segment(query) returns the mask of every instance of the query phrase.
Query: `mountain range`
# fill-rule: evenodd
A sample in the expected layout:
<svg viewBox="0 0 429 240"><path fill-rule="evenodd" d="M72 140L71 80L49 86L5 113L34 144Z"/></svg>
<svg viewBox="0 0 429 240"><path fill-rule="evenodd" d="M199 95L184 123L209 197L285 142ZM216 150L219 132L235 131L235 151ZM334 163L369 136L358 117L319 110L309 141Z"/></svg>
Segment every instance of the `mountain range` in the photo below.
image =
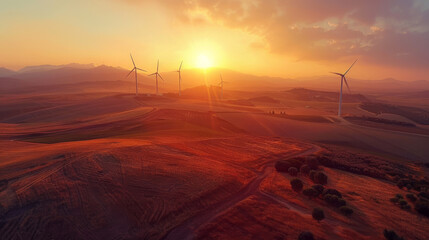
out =
<svg viewBox="0 0 429 240"><path fill-rule="evenodd" d="M78 91L80 85L83 87L91 83L94 87L109 88L112 81L116 86L123 85L120 89L126 88L132 91L132 86L135 84L133 76L126 77L129 70L118 67L113 67L104 65L96 66L92 64L78 64L74 63L65 65L51 65L31 66L25 67L17 71L13 71L5 68L0 68L0 92L5 93L11 91L15 92L24 88L28 90L35 89L36 86L55 86L59 89L59 85L72 86ZM219 73L221 73L226 83L225 90L246 91L271 91L288 90L292 88L307 88L326 91L338 91L339 87L339 79L334 76L321 76L309 78L299 78L291 79L276 77L258 76L242 73L227 69L213 68L209 69L188 69L182 70L182 89L205 85L218 85L220 81ZM391 78L380 80L370 80L354 79L350 78L348 80L352 93L361 92L403 92L422 91L429 90L429 81L424 80L408 82L409 81L401 81ZM160 90L164 92L169 91L176 91L178 87L178 77L176 71L161 73L166 82L160 80ZM147 88L153 88L155 84L154 77L149 77L143 73L138 76L140 87ZM95 82L103 83L104 84L94 85Z"/></svg>

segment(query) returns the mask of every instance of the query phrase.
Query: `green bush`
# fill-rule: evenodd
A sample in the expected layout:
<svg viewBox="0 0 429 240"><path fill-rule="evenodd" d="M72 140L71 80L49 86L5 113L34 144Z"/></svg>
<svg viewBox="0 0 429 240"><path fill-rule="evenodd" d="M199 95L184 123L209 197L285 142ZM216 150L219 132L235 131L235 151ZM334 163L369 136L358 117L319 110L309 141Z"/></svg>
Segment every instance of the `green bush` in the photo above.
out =
<svg viewBox="0 0 429 240"><path fill-rule="evenodd" d="M399 203L400 206L403 206L408 204L406 200L402 199L400 199L398 203Z"/></svg>
<svg viewBox="0 0 429 240"><path fill-rule="evenodd" d="M407 194L406 193L406 198L410 200L411 202L415 202L417 199L415 195L411 193Z"/></svg>
<svg viewBox="0 0 429 240"><path fill-rule="evenodd" d="M322 172L319 171L315 173L313 181L316 183L324 185L325 184L327 184L328 176Z"/></svg>
<svg viewBox="0 0 429 240"><path fill-rule="evenodd" d="M329 189L324 189L322 195L330 194L333 195L337 196L338 198L342 198L342 194L337 190L336 189L332 189L328 188Z"/></svg>
<svg viewBox="0 0 429 240"><path fill-rule="evenodd" d="M296 192L300 192L302 190L303 186L303 184L301 180L297 178L295 178L290 181L290 182L292 189Z"/></svg>
<svg viewBox="0 0 429 240"><path fill-rule="evenodd" d="M318 196L319 194L319 192L313 188L307 188L303 190L303 194L309 197L309 198L313 198Z"/></svg>
<svg viewBox="0 0 429 240"><path fill-rule="evenodd" d="M297 176L298 171L297 168L293 167L290 167L288 170L289 175L293 176Z"/></svg>
<svg viewBox="0 0 429 240"><path fill-rule="evenodd" d="M416 201L415 206L414 206L416 211L421 214L427 217L429 217L429 202L425 200L421 199L420 199Z"/></svg>
<svg viewBox="0 0 429 240"><path fill-rule="evenodd" d="M314 208L312 212L312 215L313 219L317 220L319 222L325 218L324 212L323 209L319 208Z"/></svg>
<svg viewBox="0 0 429 240"><path fill-rule="evenodd" d="M316 190L318 193L318 195L322 194L324 190L324 189L323 185L319 184L315 184L317 185L313 185L312 188Z"/></svg>
<svg viewBox="0 0 429 240"><path fill-rule="evenodd" d="M392 230L390 230L384 229L383 233L385 238L388 240L405 240L404 238L400 237Z"/></svg>
<svg viewBox="0 0 429 240"><path fill-rule="evenodd" d="M303 233L302 231L298 237L298 240L314 240L314 237L312 233L308 231L304 231Z"/></svg>
<svg viewBox="0 0 429 240"><path fill-rule="evenodd" d="M341 206L339 209L342 214L346 216L348 216L352 215L354 211L349 207L345 206Z"/></svg>

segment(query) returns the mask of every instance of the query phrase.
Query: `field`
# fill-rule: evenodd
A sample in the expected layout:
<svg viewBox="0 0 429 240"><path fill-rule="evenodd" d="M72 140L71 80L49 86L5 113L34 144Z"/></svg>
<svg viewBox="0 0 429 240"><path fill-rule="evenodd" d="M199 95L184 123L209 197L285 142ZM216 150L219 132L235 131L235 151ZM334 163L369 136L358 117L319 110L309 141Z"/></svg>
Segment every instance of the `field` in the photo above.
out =
<svg viewBox="0 0 429 240"><path fill-rule="evenodd" d="M357 125L331 114L337 108L334 102L303 102L280 93L251 98L242 93L230 101L221 101L215 98L197 97L202 94L194 93L183 99L172 96L135 96L121 93L70 94L23 94L2 96L0 132L0 215L0 233L3 239L296 239L300 232L310 230L320 239L382 239L382 233L385 228L394 230L408 239L424 239L429 236L425 230L429 220L413 210L404 211L388 200L397 193L405 195L408 191L397 188L393 179L396 175L406 176L411 174L417 178L425 178L427 170L423 163L428 161L427 135L407 133L397 129L380 129ZM320 199L310 199L292 190L289 182L292 177L284 173L277 172L274 166L277 161L322 153L336 164L321 165L319 169L330 177L326 187L338 189L355 212L351 217L346 217ZM313 207L323 207L327 218L319 223L310 217ZM359 103L351 102L344 107L352 112L366 113L359 109ZM307 176L298 174L306 187L313 185ZM387 175L372 174L376 169L382 169Z"/></svg>

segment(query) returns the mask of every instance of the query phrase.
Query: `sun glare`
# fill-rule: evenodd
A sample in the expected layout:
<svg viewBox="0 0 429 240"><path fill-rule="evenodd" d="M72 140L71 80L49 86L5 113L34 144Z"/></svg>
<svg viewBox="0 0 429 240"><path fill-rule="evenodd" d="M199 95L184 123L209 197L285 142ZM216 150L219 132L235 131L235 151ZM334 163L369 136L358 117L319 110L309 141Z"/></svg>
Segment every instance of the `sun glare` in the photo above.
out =
<svg viewBox="0 0 429 240"><path fill-rule="evenodd" d="M213 66L213 61L207 55L203 54L199 54L196 59L196 67L205 69Z"/></svg>

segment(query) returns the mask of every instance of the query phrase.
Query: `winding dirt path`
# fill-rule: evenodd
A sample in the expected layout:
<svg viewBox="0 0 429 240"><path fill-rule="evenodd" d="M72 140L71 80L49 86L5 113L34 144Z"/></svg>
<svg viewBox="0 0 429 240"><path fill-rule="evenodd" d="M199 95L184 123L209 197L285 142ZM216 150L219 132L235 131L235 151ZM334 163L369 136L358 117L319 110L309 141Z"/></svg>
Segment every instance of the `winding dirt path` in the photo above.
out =
<svg viewBox="0 0 429 240"><path fill-rule="evenodd" d="M163 239L166 240L174 240L178 239L185 240L193 239L195 237L194 234L198 229L207 224L219 216L223 214L232 208L238 203L252 195L259 193L259 187L262 181L274 171L274 166L275 162L272 161L265 164L261 172L259 172L257 177L256 177L246 185L238 192L234 194L229 198L216 204L205 210L186 220L182 223L176 227L169 231ZM307 150L300 153L291 154L286 158L291 158L311 154L321 149L317 146L313 146L312 148Z"/></svg>

